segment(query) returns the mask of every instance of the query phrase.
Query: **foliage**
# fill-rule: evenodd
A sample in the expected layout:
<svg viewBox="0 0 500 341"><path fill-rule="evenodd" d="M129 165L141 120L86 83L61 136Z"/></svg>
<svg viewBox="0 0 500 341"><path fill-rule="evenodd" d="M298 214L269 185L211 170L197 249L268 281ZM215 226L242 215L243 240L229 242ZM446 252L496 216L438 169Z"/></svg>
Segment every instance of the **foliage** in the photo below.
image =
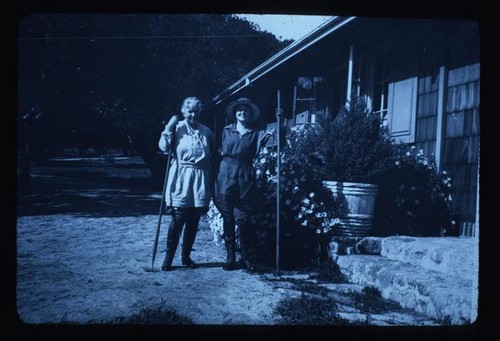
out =
<svg viewBox="0 0 500 341"><path fill-rule="evenodd" d="M310 275L311 279L315 279L321 282L336 283L348 283L348 279L341 271L339 266L336 262L332 260L328 260L328 261L321 264L318 268L317 274Z"/></svg>
<svg viewBox="0 0 500 341"><path fill-rule="evenodd" d="M283 220L287 223L295 223L312 230L319 234L328 234L338 222L338 204L333 198L330 191L322 185L322 181L315 169L319 156L314 150L314 141L318 138L313 129L307 126L297 126L290 130L286 139L287 145L284 149L281 161L281 179L280 190L284 201L283 214ZM277 160L275 156L264 151L263 158L258 159L256 163L258 185L262 188L271 184L274 188L276 182L276 172L274 166Z"/></svg>
<svg viewBox="0 0 500 341"><path fill-rule="evenodd" d="M361 292L353 292L351 295L354 301L354 306L359 309L366 313L379 314L388 313L386 312L397 310L400 308L400 305L396 302L383 298L379 289L375 287L371 286L365 286Z"/></svg>
<svg viewBox="0 0 500 341"><path fill-rule="evenodd" d="M452 189L452 174L446 170L439 172L434 162L414 146L400 145L393 144L392 154L384 170L379 176L379 189L374 211L374 234L379 235L442 236L457 236L460 216L453 210ZM336 218L342 210L341 204L332 200L321 185L317 169L324 164L322 157L316 150L322 134L316 134L313 128L306 126L294 128L288 135L288 145L282 156L282 198L283 202L281 223L285 230L286 241L291 245L298 243L297 250L303 250L305 257L314 257L314 238L305 232L312 230L327 238L336 222ZM253 218L253 222L256 226L256 244L260 243L259 250L273 250L273 236L275 232L275 221L276 151L263 150L255 164L258 189L256 204L256 213ZM218 233L214 227L215 236L221 233L222 226L220 221ZM217 225L217 219L211 219L212 228ZM300 244L301 239L306 242Z"/></svg>
<svg viewBox="0 0 500 341"><path fill-rule="evenodd" d="M129 149L144 158L157 180L161 179L165 165L158 157L157 141L165 121L179 108L184 97L195 95L206 103L231 82L285 46L270 33L257 31L249 21L226 14L38 14L24 17L19 26L19 114L27 112L32 105L39 105L44 119L43 140L50 150L66 147L119 147Z"/></svg>
<svg viewBox="0 0 500 341"><path fill-rule="evenodd" d="M223 242L223 221L222 216L220 212L215 205L212 199L209 204L209 208L206 215L207 221L210 229L213 235L213 240L216 245L221 245Z"/></svg>
<svg viewBox="0 0 500 341"><path fill-rule="evenodd" d="M340 111L334 119L328 115L320 116L317 131L321 142L318 146L318 150L324 160L319 170L324 180L369 183L377 183L380 176L388 166L393 150L393 142L389 135L388 130L383 127L380 116L370 113L363 98L357 96L351 100L349 104Z"/></svg>
<svg viewBox="0 0 500 341"><path fill-rule="evenodd" d="M316 140L321 162L318 168L322 177L327 180L373 183L379 185L374 215L375 234L384 235L402 234L416 236L457 235L458 230L457 215L452 212L451 181L450 173L438 171L436 165L414 146L410 147L406 145L394 143L387 130L382 124L381 117L370 113L363 99L356 96L333 120L326 116L320 118L320 124L316 129L318 136Z"/></svg>
<svg viewBox="0 0 500 341"><path fill-rule="evenodd" d="M195 323L189 318L178 314L174 309L162 307L156 307L154 308L149 308L141 309L141 311L128 317L119 316L106 324L115 324L138 325L191 325Z"/></svg>
<svg viewBox="0 0 500 341"><path fill-rule="evenodd" d="M375 211L375 224L379 234L388 235L435 236L447 236L458 235L458 216L452 209L452 178L450 173L446 170L439 172L435 163L423 154L423 150L417 150L416 146L398 145L397 146L391 165L382 176L382 186L380 186Z"/></svg>
<svg viewBox="0 0 500 341"><path fill-rule="evenodd" d="M275 312L283 318L278 322L279 324L294 325L347 325L350 323L345 319L341 318L336 312L337 310L337 306L333 299L312 297L303 294L297 298L288 298L280 302L276 308Z"/></svg>

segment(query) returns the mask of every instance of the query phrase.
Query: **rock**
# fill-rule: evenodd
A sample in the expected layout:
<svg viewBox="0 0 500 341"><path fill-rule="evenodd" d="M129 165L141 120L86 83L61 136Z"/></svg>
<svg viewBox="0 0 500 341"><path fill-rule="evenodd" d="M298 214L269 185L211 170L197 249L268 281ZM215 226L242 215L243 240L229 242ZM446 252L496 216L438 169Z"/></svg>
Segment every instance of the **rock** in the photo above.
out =
<svg viewBox="0 0 500 341"><path fill-rule="evenodd" d="M380 255L382 247L381 244L383 238L373 237L365 237L355 244L355 252L358 254L376 255Z"/></svg>

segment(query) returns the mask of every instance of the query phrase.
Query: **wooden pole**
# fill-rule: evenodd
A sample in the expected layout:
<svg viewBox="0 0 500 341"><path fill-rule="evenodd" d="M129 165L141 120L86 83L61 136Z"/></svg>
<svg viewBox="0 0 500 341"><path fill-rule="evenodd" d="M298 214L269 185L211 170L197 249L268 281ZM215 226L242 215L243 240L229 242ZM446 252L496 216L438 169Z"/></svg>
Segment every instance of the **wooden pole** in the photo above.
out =
<svg viewBox="0 0 500 341"><path fill-rule="evenodd" d="M171 144L168 154L166 169L164 178L164 182L159 211L157 227L153 246L152 255L151 271L154 271L154 264L157 252L161 223L164 209L165 199L165 195L168 181L169 169L172 156L173 152L173 147Z"/></svg>
<svg viewBox="0 0 500 341"><path fill-rule="evenodd" d="M175 127L174 132L171 137L171 140L169 148L166 168L162 193L160 206L157 226L154 243L153 245L152 256L151 271L154 271L154 264L157 252L158 242L159 240L160 230L164 209L166 192L169 174L169 169L171 161L175 152L175 147L176 139Z"/></svg>

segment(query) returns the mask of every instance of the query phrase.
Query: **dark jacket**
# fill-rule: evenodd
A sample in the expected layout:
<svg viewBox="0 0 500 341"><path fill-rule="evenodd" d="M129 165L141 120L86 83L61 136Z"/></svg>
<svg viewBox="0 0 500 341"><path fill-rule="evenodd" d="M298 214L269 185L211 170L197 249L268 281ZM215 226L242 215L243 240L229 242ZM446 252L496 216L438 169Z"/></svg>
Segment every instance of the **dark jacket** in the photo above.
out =
<svg viewBox="0 0 500 341"><path fill-rule="evenodd" d="M249 194L254 184L254 179L253 160L258 154L260 147L276 145L276 134L266 130L253 130L242 135L237 131L235 122L225 127L222 132L222 143L219 149L221 160L216 182L215 196L218 198L229 200L238 199L242 199Z"/></svg>

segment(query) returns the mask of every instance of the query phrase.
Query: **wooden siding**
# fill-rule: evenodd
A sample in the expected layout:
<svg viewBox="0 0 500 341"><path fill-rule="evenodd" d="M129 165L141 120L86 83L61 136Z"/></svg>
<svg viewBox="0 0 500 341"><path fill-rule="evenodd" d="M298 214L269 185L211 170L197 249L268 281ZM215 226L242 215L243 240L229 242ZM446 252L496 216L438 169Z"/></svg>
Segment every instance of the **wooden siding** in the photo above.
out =
<svg viewBox="0 0 500 341"><path fill-rule="evenodd" d="M418 117L424 117L435 116L436 114L437 107L438 101L438 93L437 91L433 91L429 93L427 93L419 94L417 114Z"/></svg>
<svg viewBox="0 0 500 341"><path fill-rule="evenodd" d="M450 139L446 139L445 144L445 154L444 152L446 166L466 164L478 164L479 147L479 143L480 139L479 136L470 136L468 137L463 137Z"/></svg>
<svg viewBox="0 0 500 341"><path fill-rule="evenodd" d="M418 148L423 150L424 154L429 158L434 159L435 155L437 128L438 93L438 82L437 71L435 75L426 75L419 77L418 84L417 116L416 121L416 137L415 141Z"/></svg>
<svg viewBox="0 0 500 341"><path fill-rule="evenodd" d="M436 115L435 115L431 117L421 118L418 120L417 133L417 142L420 143L424 142L435 141L436 137Z"/></svg>
<svg viewBox="0 0 500 341"><path fill-rule="evenodd" d="M480 63L474 64L452 70L449 71L448 78L448 87L454 87L458 85L468 83L472 81L479 81L480 77Z"/></svg>
<svg viewBox="0 0 500 341"><path fill-rule="evenodd" d="M436 147L436 142L434 141L427 141L425 142L421 142L417 144L418 149L422 149L424 154L425 155L429 158L433 159L433 155Z"/></svg>
<svg viewBox="0 0 500 341"><path fill-rule="evenodd" d="M470 225L474 223L476 212L477 180L480 135L479 114L480 97L479 64L475 64L447 71L444 91L443 144L441 151L441 169L450 171L454 183L452 195L454 206L461 214L463 223L462 230L470 230ZM418 149L422 149L427 156L431 158L435 157L437 139L439 99L439 70L431 71L427 68L424 74L418 78L418 93L415 143Z"/></svg>
<svg viewBox="0 0 500 341"><path fill-rule="evenodd" d="M473 81L468 83L452 86L448 85L447 104L447 113L458 111L475 108L479 106L479 81Z"/></svg>
<svg viewBox="0 0 500 341"><path fill-rule="evenodd" d="M477 187L478 164L480 135L479 122L480 89L479 74L479 63L455 69L449 70L446 95L446 107L443 160L443 169L450 170L454 185L452 195L455 208L459 210L462 215L462 222L467 226L475 222Z"/></svg>

